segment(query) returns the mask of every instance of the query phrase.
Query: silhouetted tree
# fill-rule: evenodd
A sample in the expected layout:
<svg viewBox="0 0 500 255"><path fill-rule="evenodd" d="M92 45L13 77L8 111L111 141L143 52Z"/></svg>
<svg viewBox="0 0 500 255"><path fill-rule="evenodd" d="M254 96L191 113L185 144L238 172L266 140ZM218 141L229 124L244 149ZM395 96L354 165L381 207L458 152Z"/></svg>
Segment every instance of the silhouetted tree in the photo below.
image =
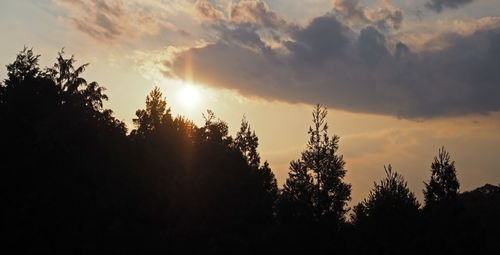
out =
<svg viewBox="0 0 500 255"><path fill-rule="evenodd" d="M266 160L263 165L259 168L258 174L260 178L260 181L266 195L265 200L264 202L268 205L267 206L268 210L273 208L278 195L279 190L277 185L277 181L274 174L271 169L268 162ZM272 210L270 212L272 215Z"/></svg>
<svg viewBox="0 0 500 255"><path fill-rule="evenodd" d="M281 234L286 241L282 245L286 247L289 252L301 251L305 252L326 253L334 249L341 252L344 243L341 231L347 210L346 205L350 199L351 185L343 182L346 172L344 168L345 163L342 156L337 154L339 137L335 135L331 137L328 134L328 126L326 122L327 111L324 106L316 105L312 113L313 126L308 129L309 139L306 150L302 152L300 158L291 162L289 176L284 185L277 203L278 220L281 230Z"/></svg>
<svg viewBox="0 0 500 255"><path fill-rule="evenodd" d="M163 126L171 125L173 121L170 108L166 107L167 103L160 90L158 87L155 87L146 98L146 109L141 109L136 111L137 118L133 119L133 122L136 127L136 129L131 132L131 136L144 136L149 133L159 129Z"/></svg>
<svg viewBox="0 0 500 255"><path fill-rule="evenodd" d="M328 134L328 126L325 120L327 115L327 111L325 107L317 104L312 113L313 121L314 126L309 129L310 138L307 144L307 148L302 154L300 159L291 162L289 176L283 188L283 199L295 208L287 212L292 214L294 218L304 218L318 222L325 220L338 223L343 221L347 209L345 208L346 204L350 199L350 193L351 185L342 182L347 170L343 169L345 164L342 155L337 155L339 137L335 135L330 138Z"/></svg>
<svg viewBox="0 0 500 255"><path fill-rule="evenodd" d="M300 158L290 163L289 177L282 191L278 191L276 179L267 161L262 164L258 150L259 140L244 117L234 140L228 133L228 125L209 110L203 115L205 122L201 128L182 116L173 118L164 97L157 86L146 98L145 108L136 111L135 128L127 137L124 123L114 118L110 109L105 109L103 103L107 98L98 82L88 82L81 76L88 65L76 66L74 57L66 58L61 50L53 67L41 69L38 64L39 56L26 47L7 68L7 79L0 84L0 184L2 212L0 233L5 243L19 253L62 253L93 254L97 253L148 254L176 252L193 253L254 253L258 251L290 253L306 252L311 253L394 254L407 253L431 254L480 253L498 254L500 187L489 185L459 195L454 164L443 147L433 162L431 181L425 186L426 205L435 205L419 212L419 205L402 176L393 171L390 165L385 169L387 177L375 185L368 198L354 207L352 223L344 221L351 186L343 181L346 172L342 156L338 154L339 136L328 137L325 107L318 105L313 110L313 125L309 131L310 138Z"/></svg>
<svg viewBox="0 0 500 255"><path fill-rule="evenodd" d="M43 70L38 67L38 56L26 47L8 67L8 77L2 85L1 121L9 125L1 125L0 133L2 162L2 184L3 190L1 200L6 209L2 224L10 235L9 243L16 244L26 250L47 252L55 250L54 242L61 242L59 249L68 249L68 247L87 246L87 242L97 244L110 233L109 228L114 222L102 220L114 214L116 220L124 219L116 214L118 208L125 204L130 204L132 196L124 195L129 190L120 180L129 178L116 174L122 163L114 159L121 158L121 148L125 142L125 125L113 117L111 110L103 108L102 102L108 98L103 93L103 89L95 82L89 83L80 76L85 67L73 68L74 58L66 59L60 52L55 67ZM91 235L88 226L93 225L101 235Z"/></svg>
<svg viewBox="0 0 500 255"><path fill-rule="evenodd" d="M34 55L33 50L25 47L16 57L16 60L12 63L7 65L7 74L8 78L4 82L3 88L14 87L24 81L38 77L40 74L40 69L38 63L40 55Z"/></svg>
<svg viewBox="0 0 500 255"><path fill-rule="evenodd" d="M483 186L470 191L465 192L458 195L461 207L458 211L458 215L451 215L453 219L454 227L447 230L450 232L442 239L448 239L443 242L449 244L447 251L455 251L455 253L463 253L500 254L500 246L497 239L500 235L500 218L497 216L500 215L500 185L496 186L488 184ZM437 249L436 254L445 249Z"/></svg>
<svg viewBox="0 0 500 255"><path fill-rule="evenodd" d="M354 207L354 213L351 218L357 229L357 245L355 246L358 253L363 254L369 252L373 254L399 254L404 249L413 245L415 240L417 223L420 204L416 199L414 194L408 188L407 183L401 175L392 171L392 166L389 164L387 168L384 166L386 177L378 183L374 182L374 187L370 192L368 198ZM416 249L405 251L411 254L416 253ZM390 242L386 239L390 238Z"/></svg>
<svg viewBox="0 0 500 255"><path fill-rule="evenodd" d="M500 234L500 219L498 216L500 213L500 186L487 184L482 187L459 194L455 198L442 200L423 210L423 234L419 239L422 249L422 254L498 254L500 250L497 239Z"/></svg>
<svg viewBox="0 0 500 255"><path fill-rule="evenodd" d="M407 187L407 183L401 175L392 171L392 166L389 164L386 169L385 165L384 168L387 177L380 181L380 184L374 183L374 188L370 191L368 199L367 199L355 206L354 210L355 214L353 219L355 223L362 220L367 217L374 217L378 219L389 217L411 215L417 215L420 205L415 196Z"/></svg>
<svg viewBox="0 0 500 255"><path fill-rule="evenodd" d="M259 167L260 163L260 157L257 151L258 143L258 138L255 133L255 132L251 130L250 126L244 115L242 120L240 129L237 133L233 143L235 147L239 150L247 161L250 166L255 167Z"/></svg>
<svg viewBox="0 0 500 255"><path fill-rule="evenodd" d="M216 117L212 110L207 110L207 113L202 115L205 122L205 125L198 130L198 140L201 142L206 142L218 144L230 147L229 146L232 144L232 138L228 134L229 129L227 123Z"/></svg>
<svg viewBox="0 0 500 255"><path fill-rule="evenodd" d="M449 253L458 253L462 252L475 253L474 249L466 251L465 246L458 245L456 240L463 239L459 235L472 229L464 220L469 215L474 214L472 210L464 214L465 208L463 202L459 197L459 183L456 175L455 162L450 160L450 156L443 146L437 155L431 165L431 177L429 183L424 182L425 186L424 192L425 206L423 211L424 231L425 235L423 245L425 249L424 253L432 252L436 254ZM474 236L469 240L463 240L460 242L478 241Z"/></svg>
<svg viewBox="0 0 500 255"><path fill-rule="evenodd" d="M278 195L278 190L277 181L267 161L260 167L260 156L257 150L259 144L257 135L251 130L250 125L244 116L241 123L240 129L237 133L232 145L235 148L239 151L250 167L255 170L258 184L261 189L262 197L260 204L262 216L261 215L262 220L268 223L272 221L274 212L274 204Z"/></svg>
<svg viewBox="0 0 500 255"><path fill-rule="evenodd" d="M459 183L456 175L455 162L450 160L450 156L443 146L439 151L438 156L434 157L434 161L431 165L431 177L429 183L424 182L425 186L424 194L426 207L431 206L439 201L453 199L457 197L459 188Z"/></svg>

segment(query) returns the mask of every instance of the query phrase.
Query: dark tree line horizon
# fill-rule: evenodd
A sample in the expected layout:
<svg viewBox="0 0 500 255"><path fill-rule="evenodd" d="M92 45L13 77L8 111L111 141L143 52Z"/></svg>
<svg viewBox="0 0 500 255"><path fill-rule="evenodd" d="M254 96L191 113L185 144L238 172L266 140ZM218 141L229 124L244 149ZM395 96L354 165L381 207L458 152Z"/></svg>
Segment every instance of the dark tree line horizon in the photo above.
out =
<svg viewBox="0 0 500 255"><path fill-rule="evenodd" d="M3 243L21 253L61 253L80 254L113 253L139 254L178 253L235 253L380 254L431 254L500 253L500 186L487 184L472 191L460 193L455 163L444 147L440 148L430 165L430 179L424 182L424 203L420 204L402 176L389 165L384 167L386 177L375 182L367 198L351 208L347 206L351 198L351 184L345 182L345 161L339 153L339 136L328 134L327 108L317 104L312 111L312 124L305 150L294 160L290 162L289 175L283 187L279 188L274 174L267 161L262 160L258 151L259 139L244 116L235 138L228 134L228 125L209 110L203 114L205 125L199 126L182 116L173 117L167 102L156 86L145 99L145 109L138 109L133 120L134 127L129 133L125 124L114 117L112 111L102 105L108 99L99 83L87 81L81 76L88 64L76 66L74 57L66 58L61 50L53 67L41 68L38 63L39 56L26 47L7 68L7 78L0 84L1 194Z"/></svg>

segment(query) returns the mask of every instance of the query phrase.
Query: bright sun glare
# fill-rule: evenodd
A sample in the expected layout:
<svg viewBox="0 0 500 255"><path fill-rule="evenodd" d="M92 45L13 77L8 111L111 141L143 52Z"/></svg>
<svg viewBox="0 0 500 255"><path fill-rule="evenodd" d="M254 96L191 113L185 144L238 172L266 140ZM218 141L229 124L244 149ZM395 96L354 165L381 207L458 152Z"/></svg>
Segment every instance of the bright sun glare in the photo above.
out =
<svg viewBox="0 0 500 255"><path fill-rule="evenodd" d="M192 85L188 84L185 84L181 89L179 96L180 101L186 106L188 107L192 107L193 106L198 102L199 98L199 93L197 89Z"/></svg>

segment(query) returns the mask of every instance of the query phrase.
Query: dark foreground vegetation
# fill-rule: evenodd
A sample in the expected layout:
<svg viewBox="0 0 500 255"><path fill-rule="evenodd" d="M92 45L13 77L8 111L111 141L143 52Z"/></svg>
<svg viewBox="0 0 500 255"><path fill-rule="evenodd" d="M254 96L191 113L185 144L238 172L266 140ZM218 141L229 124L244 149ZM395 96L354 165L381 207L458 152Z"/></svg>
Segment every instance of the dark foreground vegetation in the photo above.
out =
<svg viewBox="0 0 500 255"><path fill-rule="evenodd" d="M0 202L2 206L1 229L3 249L14 248L17 254L93 254L228 253L245 253L371 254L500 254L500 186L486 185L470 192L460 193L454 164L445 148L440 150L431 165L431 175L424 191L425 204L421 205L407 186L406 181L390 165L385 168L387 177L375 184L367 199L350 209L346 206L350 198L351 185L344 182L345 170L343 157L337 153L339 137L329 136L325 108L318 105L313 109L313 120L306 149L297 160L291 162L289 176L283 188L279 190L274 176L267 162L262 162L257 151L258 139L244 118L236 137L228 136L228 126L210 111L204 114L205 124L199 127L183 117L173 117L160 91L155 88L146 99L145 109L137 110L134 129L128 133L124 124L113 117L111 110L104 109L102 104L107 98L99 84L85 81L81 76L86 66L74 67L74 59L60 54L54 67L40 69L37 56L25 48L8 67L8 78L0 85L1 193Z"/></svg>

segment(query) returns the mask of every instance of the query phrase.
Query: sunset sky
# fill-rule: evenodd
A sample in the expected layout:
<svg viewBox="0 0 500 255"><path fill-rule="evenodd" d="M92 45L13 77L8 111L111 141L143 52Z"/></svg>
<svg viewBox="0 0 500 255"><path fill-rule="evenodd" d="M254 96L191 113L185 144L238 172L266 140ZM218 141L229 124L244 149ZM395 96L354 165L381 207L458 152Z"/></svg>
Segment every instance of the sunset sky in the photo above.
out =
<svg viewBox="0 0 500 255"><path fill-rule="evenodd" d="M305 148L313 104L320 103L329 107L329 132L340 136L340 153L344 155L347 172L346 181L352 183L352 201L357 202L366 197L374 182L385 176L383 165L390 164L407 179L410 188L422 202L423 182L429 179L431 162L441 146L445 146L455 161L462 192L490 183L500 184L500 0L275 0L259 1L203 0L2 0L0 11L0 65L4 66L12 62L23 46L31 47L41 56L41 66L51 66L62 47L68 55L75 55L78 64L91 63L83 77L106 87L110 99L106 105L131 129L136 110L144 107L145 98L155 85L161 88L174 115L182 115L202 125L202 112L209 109L229 124L231 134L235 135L244 114L259 138L259 150L263 160L268 160L280 184L287 178L289 161L296 159ZM0 79L6 79L6 68L1 68Z"/></svg>

